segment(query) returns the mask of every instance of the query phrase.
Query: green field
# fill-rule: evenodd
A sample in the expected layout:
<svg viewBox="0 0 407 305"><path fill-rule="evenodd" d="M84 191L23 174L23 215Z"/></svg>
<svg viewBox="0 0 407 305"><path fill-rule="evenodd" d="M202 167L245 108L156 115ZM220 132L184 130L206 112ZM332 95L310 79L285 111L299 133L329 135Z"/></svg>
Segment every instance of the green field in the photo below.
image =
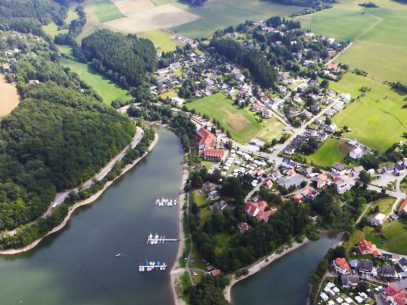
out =
<svg viewBox="0 0 407 305"><path fill-rule="evenodd" d="M358 90L364 85L372 90L359 100L354 102L344 110L336 115L332 120L340 127L347 126L351 128L352 132L344 134L348 138L356 138L365 145L383 152L392 145L401 140L404 132L407 132L407 109L403 108L405 102L403 101L404 97L391 90L388 86L374 80L348 73L344 77L339 83L331 82L331 88L339 92L344 92L351 93L354 98L362 93Z"/></svg>
<svg viewBox="0 0 407 305"><path fill-rule="evenodd" d="M395 1L387 1L383 0L373 1L380 6L374 9L364 9L357 5L362 1L352 0L340 0L338 3L334 4L334 8L309 15L299 17L298 20L302 22L304 27L309 28L319 34L336 38L345 41L353 41L353 45L342 55L339 57L338 62L342 62L348 64L352 67L364 70L378 78L386 80L407 82L407 73L405 73L407 66L407 32L403 30L407 28L407 5L400 4Z"/></svg>
<svg viewBox="0 0 407 305"><path fill-rule="evenodd" d="M240 143L247 143L252 138L256 137L265 141L267 141L279 135L282 129L282 124L273 118L259 122L254 113L241 109L234 105L233 105L231 100L221 93L218 93L201 99L185 105L190 109L195 109L198 113L207 115L213 119L218 120L223 127L230 132L233 138Z"/></svg>
<svg viewBox="0 0 407 305"><path fill-rule="evenodd" d="M95 4L95 13L100 22L106 22L120 18L125 17L120 11L114 3L109 0L93 0Z"/></svg>
<svg viewBox="0 0 407 305"><path fill-rule="evenodd" d="M172 29L175 31L182 33L190 37L203 37L210 36L215 31L219 29L223 29L231 25L234 26L247 20L252 20L256 21L274 16L287 16L294 12L302 11L304 7L292 6L288 6L276 4L267 1L255 0L213 0L207 2L202 6L196 7L192 7L178 3L175 3L177 6L201 17L201 18L193 22L178 26Z"/></svg>
<svg viewBox="0 0 407 305"><path fill-rule="evenodd" d="M407 255L407 231L405 227L407 225L401 221L397 220L392 222L384 224L381 234L384 236L387 241L383 243L381 238L379 234L373 232L373 230L368 230L367 239L372 241L376 243L378 247L391 252L400 254Z"/></svg>
<svg viewBox="0 0 407 305"><path fill-rule="evenodd" d="M68 67L74 72L78 74L82 80L86 82L90 86L103 98L104 102L110 105L113 100L117 98L122 98L126 99L131 97L126 90L119 87L108 79L93 71L88 65L74 61L65 59L62 59L60 62L63 66Z"/></svg>
<svg viewBox="0 0 407 305"><path fill-rule="evenodd" d="M328 138L316 152L307 158L308 161L320 166L326 167L330 167L334 163L341 162L346 156L349 151L347 149L345 140L340 140L332 138Z"/></svg>
<svg viewBox="0 0 407 305"><path fill-rule="evenodd" d="M387 198L381 199L375 202L374 204L379 207L380 212L386 215L390 214L392 211L392 206L395 200L395 198L391 197L389 198Z"/></svg>
<svg viewBox="0 0 407 305"><path fill-rule="evenodd" d="M71 21L77 18L78 18L78 16L73 7L68 10L67 17L65 20L65 23L67 27L63 29L59 29L59 27L53 22L52 22L47 25L42 26L42 27L46 34L52 38L53 39L56 35L60 34L64 34L68 33L68 27Z"/></svg>
<svg viewBox="0 0 407 305"><path fill-rule="evenodd" d="M155 48L157 49L158 53L165 52L173 51L175 50L177 46L181 46L183 44L172 38L173 34L170 33L164 30L155 30L157 31L152 31L140 33L137 34L137 36L151 40L154 44Z"/></svg>

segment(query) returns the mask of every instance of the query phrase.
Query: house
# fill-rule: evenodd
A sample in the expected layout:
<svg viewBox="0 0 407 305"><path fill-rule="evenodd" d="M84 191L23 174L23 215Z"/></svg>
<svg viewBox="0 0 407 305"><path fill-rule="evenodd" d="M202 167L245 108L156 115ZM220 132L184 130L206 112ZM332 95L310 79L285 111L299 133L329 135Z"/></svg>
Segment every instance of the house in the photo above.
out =
<svg viewBox="0 0 407 305"><path fill-rule="evenodd" d="M359 262L358 270L361 274L366 275L371 275L373 271L373 262L369 260L362 260L360 261Z"/></svg>
<svg viewBox="0 0 407 305"><path fill-rule="evenodd" d="M345 174L346 170L346 169L343 165L339 163L336 163L331 166L331 168L332 172L337 173L335 174L341 175Z"/></svg>
<svg viewBox="0 0 407 305"><path fill-rule="evenodd" d="M362 148L358 147L354 148L349 154L349 157L355 160L358 160L362 158L364 154L364 152Z"/></svg>
<svg viewBox="0 0 407 305"><path fill-rule="evenodd" d="M267 179L264 184L267 189L271 189L273 186L273 181L271 179Z"/></svg>
<svg viewBox="0 0 407 305"><path fill-rule="evenodd" d="M268 204L264 201L260 200L262 201L254 202L249 202L245 204L245 210L248 215L252 217L254 217L259 221L263 221L267 222L269 218L272 214L273 210L269 209L266 211L267 208L269 208Z"/></svg>
<svg viewBox="0 0 407 305"><path fill-rule="evenodd" d="M403 289L398 287L394 284L389 284L384 290L382 294L383 299L385 299L389 304L394 305L406 305L407 303L407 291Z"/></svg>
<svg viewBox="0 0 407 305"><path fill-rule="evenodd" d="M364 167L362 166L358 166L353 168L352 168L350 173L352 177L358 178L360 174L360 171L361 173L364 169Z"/></svg>
<svg viewBox="0 0 407 305"><path fill-rule="evenodd" d="M235 73L234 75L236 80L241 81L239 82L244 82L245 80L245 76L241 73Z"/></svg>
<svg viewBox="0 0 407 305"><path fill-rule="evenodd" d="M336 258L333 262L333 266L336 272L342 275L346 275L351 273L351 270L349 265L345 258Z"/></svg>
<svg viewBox="0 0 407 305"><path fill-rule="evenodd" d="M389 265L388 264L377 268L377 271L378 275L384 278L390 279L393 278L398 278L398 276L394 267L395 266Z"/></svg>
<svg viewBox="0 0 407 305"><path fill-rule="evenodd" d="M225 151L222 149L214 149L208 148L203 151L203 156L205 160L215 162L219 162L223 160L225 156Z"/></svg>
<svg viewBox="0 0 407 305"><path fill-rule="evenodd" d="M215 135L211 133L211 132L204 128L200 128L197 132L197 133L200 138L199 142L198 143L199 150L201 150L201 151L207 148L212 148L214 145L216 141L216 139Z"/></svg>
<svg viewBox="0 0 407 305"><path fill-rule="evenodd" d="M312 188L311 187L307 187L302 193L303 196L309 200L313 200L317 198L319 194L319 192L318 192Z"/></svg>
<svg viewBox="0 0 407 305"><path fill-rule="evenodd" d="M377 249L376 245L371 242L364 239L362 240L360 240L358 244L358 248L359 252L363 255L367 255L370 254L374 256L375 257L377 257L381 255L381 252Z"/></svg>
<svg viewBox="0 0 407 305"><path fill-rule="evenodd" d="M283 158L283 159L280 165L285 168L295 168L297 164L292 160L287 158Z"/></svg>
<svg viewBox="0 0 407 305"><path fill-rule="evenodd" d="M176 106L180 106L184 103L184 99L177 97L172 97L171 100Z"/></svg>
<svg viewBox="0 0 407 305"><path fill-rule="evenodd" d="M398 264L403 271L406 272L407 272L407 259L404 257L402 258L398 261Z"/></svg>
<svg viewBox="0 0 407 305"><path fill-rule="evenodd" d="M325 187L325 186L329 184L329 181L328 176L324 171L317 176L312 178L311 181L313 182L317 189L321 189Z"/></svg>
<svg viewBox="0 0 407 305"><path fill-rule="evenodd" d="M331 123L331 124L327 126L326 131L327 129L327 132L331 133L335 133L338 129L336 124L335 123Z"/></svg>
<svg viewBox="0 0 407 305"><path fill-rule="evenodd" d="M262 113L262 117L266 119L268 119L272 117L272 112L268 109L263 109Z"/></svg>
<svg viewBox="0 0 407 305"><path fill-rule="evenodd" d="M239 229L241 233L248 231L250 228L250 226L245 222L240 222L238 225L238 229Z"/></svg>
<svg viewBox="0 0 407 305"><path fill-rule="evenodd" d="M400 206L398 210L398 214L401 215L407 215L407 197L406 197Z"/></svg>
<svg viewBox="0 0 407 305"><path fill-rule="evenodd" d="M295 194L292 198L292 200L295 202L300 202L302 201L304 196L303 197L302 193L299 193Z"/></svg>
<svg viewBox="0 0 407 305"><path fill-rule="evenodd" d="M335 187L335 189L338 194L342 194L350 190L351 189L351 185L347 183L340 179L336 181L334 185Z"/></svg>
<svg viewBox="0 0 407 305"><path fill-rule="evenodd" d="M265 142L260 140L256 138L254 138L250 140L249 144L255 146L259 147L263 147L265 144Z"/></svg>
<svg viewBox="0 0 407 305"><path fill-rule="evenodd" d="M216 269L212 271L211 270L211 275L214 277L216 277L220 275L221 274L221 270L217 269Z"/></svg>
<svg viewBox="0 0 407 305"><path fill-rule="evenodd" d="M370 223L374 226L382 225L383 224L386 217L386 215L382 213L378 213L376 214L371 218Z"/></svg>
<svg viewBox="0 0 407 305"><path fill-rule="evenodd" d="M353 275L347 274L349 275L341 275L341 283L343 288L349 289L357 287L359 285L360 279L359 275Z"/></svg>
<svg viewBox="0 0 407 305"><path fill-rule="evenodd" d="M224 200L222 200L218 202L214 205L213 211L216 212L222 212L226 207L227 209L228 205L226 201Z"/></svg>

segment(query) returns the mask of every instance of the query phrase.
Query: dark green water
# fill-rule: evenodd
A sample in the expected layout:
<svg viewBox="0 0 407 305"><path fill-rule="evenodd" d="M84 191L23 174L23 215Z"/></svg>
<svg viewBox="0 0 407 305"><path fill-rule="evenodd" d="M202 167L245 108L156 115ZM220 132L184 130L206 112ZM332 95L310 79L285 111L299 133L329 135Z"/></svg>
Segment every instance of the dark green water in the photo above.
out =
<svg viewBox="0 0 407 305"><path fill-rule="evenodd" d="M232 295L233 305L305 305L308 292L308 280L320 261L324 256L329 248L330 248L339 241L335 238L330 238L326 236L315 242L310 243L272 263L269 267L249 278L236 284L232 289Z"/></svg>
<svg viewBox="0 0 407 305"><path fill-rule="evenodd" d="M172 265L176 255L178 245L174 243L158 246L146 246L146 239L150 231L164 234L169 238L178 236L179 223L177 208L158 208L154 206L155 199L160 196L177 197L181 182L181 172L182 150L178 139L172 132L160 130L160 138L153 152L128 173L91 206L83 208L72 218L70 223L64 230L49 238L29 253L12 257L0 257L0 305L20 304L45 305L157 305L172 304L172 297L169 285L169 272L138 273L138 264L147 259L159 259ZM123 253L121 257L114 257L117 252Z"/></svg>

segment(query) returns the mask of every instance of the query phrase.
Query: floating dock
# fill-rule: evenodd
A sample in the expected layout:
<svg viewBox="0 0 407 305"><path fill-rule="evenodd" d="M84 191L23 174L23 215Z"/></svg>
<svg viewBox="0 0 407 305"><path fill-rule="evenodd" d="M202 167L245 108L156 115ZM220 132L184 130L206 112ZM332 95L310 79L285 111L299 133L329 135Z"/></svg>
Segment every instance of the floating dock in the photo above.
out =
<svg viewBox="0 0 407 305"><path fill-rule="evenodd" d="M147 244L154 245L164 244L166 242L177 242L180 240L178 239L174 239L166 238L166 236L164 235L160 235L156 234L154 235L150 233L147 240Z"/></svg>
<svg viewBox="0 0 407 305"><path fill-rule="evenodd" d="M158 271L165 271L167 267L167 265L165 262L161 263L160 261L150 261L146 260L144 264L145 265L139 265L139 272L149 272L157 270Z"/></svg>
<svg viewBox="0 0 407 305"><path fill-rule="evenodd" d="M176 199L172 199L161 197L163 198L160 198L156 199L155 204L155 206L160 207L172 207L177 205L177 201Z"/></svg>

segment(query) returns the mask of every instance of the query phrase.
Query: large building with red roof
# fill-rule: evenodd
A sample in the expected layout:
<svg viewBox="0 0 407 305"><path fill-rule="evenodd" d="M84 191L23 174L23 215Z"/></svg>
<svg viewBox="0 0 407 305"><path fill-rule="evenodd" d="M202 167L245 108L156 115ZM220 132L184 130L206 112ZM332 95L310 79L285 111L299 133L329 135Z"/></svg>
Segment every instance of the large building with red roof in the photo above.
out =
<svg viewBox="0 0 407 305"><path fill-rule="evenodd" d="M381 255L381 252L378 250L376 245L371 242L364 239L362 240L360 240L358 246L359 251L362 255L366 255L370 254L374 256L375 257L377 257Z"/></svg>
<svg viewBox="0 0 407 305"><path fill-rule="evenodd" d="M383 294L382 293L384 299L390 304L399 305L407 305L407 291L404 289L397 287L394 283L390 284L384 289Z"/></svg>
<svg viewBox="0 0 407 305"><path fill-rule="evenodd" d="M198 141L199 150L203 150L207 148L211 148L215 145L216 141L216 139L215 135L206 129L204 128L200 128L197 132L197 133L200 138L199 143Z"/></svg>
<svg viewBox="0 0 407 305"><path fill-rule="evenodd" d="M333 262L333 266L336 272L340 273L338 274L346 275L351 273L351 269L348 263L345 258L336 258Z"/></svg>
<svg viewBox="0 0 407 305"><path fill-rule="evenodd" d="M209 161L218 162L223 160L225 156L225 151L221 149L218 149L206 148L203 152L204 159Z"/></svg>
<svg viewBox="0 0 407 305"><path fill-rule="evenodd" d="M275 210L271 209L266 210L269 206L266 202L261 200L262 201L254 202L249 202L245 204L245 210L247 214L251 216L256 218L259 221L263 221L268 222L269 218L273 213L274 211Z"/></svg>
<svg viewBox="0 0 407 305"><path fill-rule="evenodd" d="M400 206L398 210L398 213L401 214L407 214L407 197L406 197Z"/></svg>

